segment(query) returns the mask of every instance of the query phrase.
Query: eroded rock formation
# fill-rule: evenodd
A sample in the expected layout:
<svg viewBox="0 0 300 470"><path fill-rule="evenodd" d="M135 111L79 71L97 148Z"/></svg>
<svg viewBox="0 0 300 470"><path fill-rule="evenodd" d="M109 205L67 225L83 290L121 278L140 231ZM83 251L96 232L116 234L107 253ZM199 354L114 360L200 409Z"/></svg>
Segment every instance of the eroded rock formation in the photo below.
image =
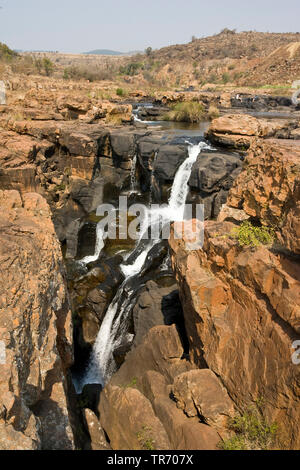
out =
<svg viewBox="0 0 300 470"><path fill-rule="evenodd" d="M128 354L125 362L104 389L100 398L100 422L110 441L112 448L117 450L132 449L157 450L172 449L193 450L217 449L222 435L227 432L224 424L229 416L233 416L234 410L232 403L217 377L207 369L200 371L183 356L184 350L175 325L170 326L157 326L151 329L145 337L143 342Z"/></svg>
<svg viewBox="0 0 300 470"><path fill-rule="evenodd" d="M271 139L265 140L255 140L246 158L246 171L242 172L235 182L229 194L228 205L234 208L243 209L247 215L260 221L265 225L275 227L278 233L278 237L282 247L300 255L300 142L294 141Z"/></svg>
<svg viewBox="0 0 300 470"><path fill-rule="evenodd" d="M171 234L170 242L171 256L183 306L187 334L189 338L191 360L201 368L205 365L219 377L238 409L242 410L262 399L264 415L269 422L279 423L279 445L285 448L299 448L300 442L299 426L300 368L292 362L292 343L300 338L300 275L298 258L299 250L298 204L299 196L299 146L290 142L271 140L260 140L251 147L245 166L230 192L224 211L219 217L220 222L209 221L205 223L204 245L201 249L190 251L187 238L177 240ZM277 239L272 248L267 246L242 246L233 234L237 225L247 218L266 225L277 223Z"/></svg>
<svg viewBox="0 0 300 470"><path fill-rule="evenodd" d="M227 114L219 118L213 120L209 129L206 134L210 141L218 145L233 148L244 150L248 149L256 137L269 138L273 137L287 139L297 139L299 132L299 121L295 120L271 119L258 119L250 115L242 114Z"/></svg>
<svg viewBox="0 0 300 470"><path fill-rule="evenodd" d="M74 449L74 442L68 400L69 375L67 370L73 359L71 313L64 278L64 270L60 246L55 233L49 208L45 200L39 194L27 193L22 196L16 191L4 191L0 190L0 235L1 283L0 292L0 342L2 349L0 368L0 448L5 450L48 449Z"/></svg>

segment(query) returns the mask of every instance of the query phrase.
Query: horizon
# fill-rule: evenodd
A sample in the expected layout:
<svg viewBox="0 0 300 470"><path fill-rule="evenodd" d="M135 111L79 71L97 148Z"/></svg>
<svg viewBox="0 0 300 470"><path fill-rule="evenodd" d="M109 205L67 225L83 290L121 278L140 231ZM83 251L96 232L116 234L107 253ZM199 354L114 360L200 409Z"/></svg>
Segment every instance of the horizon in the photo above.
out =
<svg viewBox="0 0 300 470"><path fill-rule="evenodd" d="M177 0L162 2L155 0L145 9L145 1L130 0L125 4L119 0L114 0L109 4L100 5L96 0L87 0L84 7L79 0L52 1L50 5L42 5L36 0L28 0L25 4L19 0L2 0L0 14L1 35L0 40L13 49L24 51L40 51L79 54L99 49L103 49L125 53L132 51L143 51L149 46L156 50L174 44L185 44L191 41L192 36L198 38L216 35L224 28L235 29L239 32L250 31L280 33L295 33L299 31L298 19L300 11L299 1L288 0L283 4L276 4L269 0L261 1L253 0L250 5L242 5L236 0L228 0L225 6L220 0L216 0L210 4L197 0L190 0L183 10L181 1ZM205 20L203 27L201 23L203 16Z"/></svg>

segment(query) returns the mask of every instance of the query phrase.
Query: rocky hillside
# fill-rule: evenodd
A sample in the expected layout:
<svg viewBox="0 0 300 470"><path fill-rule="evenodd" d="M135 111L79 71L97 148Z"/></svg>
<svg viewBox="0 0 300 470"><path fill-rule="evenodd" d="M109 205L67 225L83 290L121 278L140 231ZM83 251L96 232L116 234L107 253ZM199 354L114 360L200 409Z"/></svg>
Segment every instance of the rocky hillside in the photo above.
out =
<svg viewBox="0 0 300 470"><path fill-rule="evenodd" d="M220 33L209 37L199 38L194 38L189 44L176 45L168 46L152 52L154 59L167 62L173 60L188 62L193 61L200 61L210 59L222 59L226 58L239 59L246 57L250 59L265 57L272 53L276 49L280 47L300 40L300 33L265 33L253 31L243 32L237 33L232 30L225 29Z"/></svg>
<svg viewBox="0 0 300 470"><path fill-rule="evenodd" d="M153 83L162 86L192 86L197 87L207 85L224 85L231 83L236 85L259 86L270 84L286 85L299 78L300 70L300 64L297 50L300 39L300 33L263 33L251 31L238 33L226 29L219 34L205 38L193 39L189 44L173 45L154 51L143 56L129 59L137 64L137 73L140 72L139 79L143 77Z"/></svg>

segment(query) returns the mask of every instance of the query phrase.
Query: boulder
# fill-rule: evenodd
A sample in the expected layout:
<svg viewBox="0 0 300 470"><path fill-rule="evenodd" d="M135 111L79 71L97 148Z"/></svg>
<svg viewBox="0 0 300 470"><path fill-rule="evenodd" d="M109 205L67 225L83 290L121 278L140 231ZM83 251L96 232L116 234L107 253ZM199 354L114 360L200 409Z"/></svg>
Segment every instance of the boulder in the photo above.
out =
<svg viewBox="0 0 300 470"><path fill-rule="evenodd" d="M183 319L181 307L176 284L175 283L169 287L161 287L155 282L151 280L146 283L144 288L139 293L136 300L136 303L133 309L133 317L135 337L134 344L137 345L141 343L145 335L152 327L165 324L167 325L176 324L182 328L183 328Z"/></svg>
<svg viewBox="0 0 300 470"><path fill-rule="evenodd" d="M150 402L139 390L129 387L122 388L112 385L107 385L101 395L100 408L101 424L109 436L110 444L113 450L166 450L170 449L170 443L166 432L160 421L155 415Z"/></svg>
<svg viewBox="0 0 300 470"><path fill-rule="evenodd" d="M207 424L213 426L221 432L228 426L228 418L233 418L235 412L233 404L226 390L222 385L220 381L212 371L208 369L202 369L200 370L191 370L176 377L172 387L172 391L178 407L183 410L190 417L195 417L200 415Z"/></svg>
<svg viewBox="0 0 300 470"><path fill-rule="evenodd" d="M210 219L218 216L221 206L226 201L228 190L232 187L233 183L239 174L242 168L242 163L238 155L215 152L202 152L193 166L189 181L190 193L188 198L188 202L192 202L200 204L204 204L205 210L205 218Z"/></svg>
<svg viewBox="0 0 300 470"><path fill-rule="evenodd" d="M109 384L105 386L100 398L99 412L101 425L110 439L112 449L117 450L139 449L152 450L166 449L173 450L215 450L220 442L220 436L217 430L213 427L203 423L198 416L189 417L184 411L176 406L172 392L173 383L180 374L190 371L196 367L183 357L183 349L175 325L171 326L158 326L151 329L140 344L129 352L124 363L112 378Z"/></svg>
<svg viewBox="0 0 300 470"><path fill-rule="evenodd" d="M105 434L102 428L96 415L89 409L84 409L84 416L87 430L90 436L90 445L86 445L86 450L112 450L105 436Z"/></svg>
<svg viewBox="0 0 300 470"><path fill-rule="evenodd" d="M207 138L217 145L244 150L248 149L252 143L255 137L270 138L270 137L283 138L295 138L293 132L298 126L297 120L289 121L278 119L258 119L252 116L244 114L228 114L213 120L206 134Z"/></svg>

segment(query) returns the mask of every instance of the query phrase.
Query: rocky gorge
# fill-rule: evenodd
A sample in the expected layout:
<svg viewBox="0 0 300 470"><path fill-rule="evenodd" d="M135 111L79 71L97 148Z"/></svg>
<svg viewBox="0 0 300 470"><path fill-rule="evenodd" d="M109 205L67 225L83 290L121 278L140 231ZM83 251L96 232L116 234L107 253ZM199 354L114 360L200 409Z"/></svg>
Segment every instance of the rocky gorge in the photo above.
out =
<svg viewBox="0 0 300 470"><path fill-rule="evenodd" d="M42 117L31 112L31 119L1 116L0 189L3 286L1 291L0 336L5 352L5 361L1 360L0 449L70 449L79 448L101 450L218 449L235 435L229 423L262 400L261 417L269 423L279 423L276 447L298 449L300 444L299 430L300 368L292 360L294 342L300 340L300 274L299 270L300 210L299 204L300 170L299 120L294 115L289 119L268 119L240 113L234 97L227 97L228 107L238 109L213 120L205 134L176 132L132 121L130 103L103 114L122 114L123 124L113 125L102 118L91 118L92 106L62 103L52 116L48 108ZM181 239L174 238L175 221L168 241L160 240L152 246L126 239L106 240L97 253L98 206L103 203L117 204L120 195L126 195L131 203L170 205L176 179L189 158L191 163L179 183L187 190L184 202L204 205L204 242L202 248L190 250L185 236ZM116 330L112 348L113 371L105 381L91 381L78 388L78 381L85 373L109 312ZM245 243L242 230L246 227L268 228L273 237L265 243ZM201 222L193 219L189 227L202 230ZM276 98L269 105L290 106ZM168 105L170 100L161 96L158 104ZM191 160L191 148L199 150ZM251 107L244 97L243 106Z"/></svg>

